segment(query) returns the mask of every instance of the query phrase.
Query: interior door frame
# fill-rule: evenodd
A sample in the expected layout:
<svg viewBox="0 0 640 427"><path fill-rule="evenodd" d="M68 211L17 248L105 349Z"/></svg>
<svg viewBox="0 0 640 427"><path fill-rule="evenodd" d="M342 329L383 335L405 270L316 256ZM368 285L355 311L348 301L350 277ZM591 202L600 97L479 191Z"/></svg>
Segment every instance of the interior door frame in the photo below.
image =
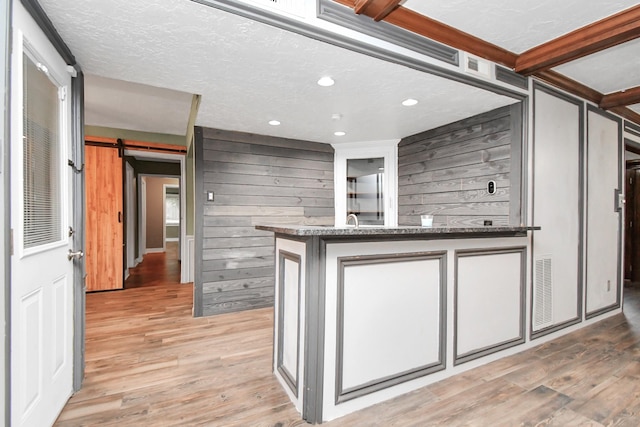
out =
<svg viewBox="0 0 640 427"><path fill-rule="evenodd" d="M636 237L634 233L626 228L629 221L627 213L632 203L636 204L640 202L635 200L635 194L628 194L626 190L628 185L626 173L630 170L640 170L640 158L633 158L627 159L627 152L635 156L640 156L640 141L630 139L628 133L623 136L624 147L623 154L624 167L622 172L624 175L624 184L621 189L624 190L624 197L625 201L624 212L624 220L621 228L623 233L622 241L623 249L622 281L622 285L623 292L629 264L634 265L634 260L628 258L634 251L627 251L627 247L628 239L631 239L631 247L634 248L640 247L640 238ZM634 188L640 189L640 182L634 182L633 185ZM631 274L630 282L633 283L635 274Z"/></svg>
<svg viewBox="0 0 640 427"><path fill-rule="evenodd" d="M179 186L181 190L180 193L180 225L185 224L186 200L186 191L182 191L186 186L186 156L183 154L175 154L125 149L124 156L129 156L152 161L178 162L180 166ZM165 175L138 174L138 179L139 189L138 194L140 198L139 211L139 216L140 220L139 225L141 252L143 252L146 245L146 236L142 234L145 232L143 224L145 223L146 208L142 198L146 193L146 189L143 181L143 177L148 176L169 176ZM184 261L188 259L188 246L186 243L186 227L180 226L180 259ZM189 266L182 262L180 264L180 282L184 283L188 281L189 273Z"/></svg>
<svg viewBox="0 0 640 427"><path fill-rule="evenodd" d="M8 198L10 185L9 169L10 113L10 50L9 45L10 39L12 8L12 0L0 0L0 59L4 65L0 70L0 80L2 87L3 108L4 113L0 123L0 177L2 181L0 185L0 201L3 207L0 211L0 235L3 258L0 264L0 275L4 280L3 284L10 283L10 244L9 240L10 232L10 205L5 202ZM10 292L10 286L4 286L4 290L0 294L0 308L5 325L0 343L0 353L3 357L0 372L0 380L4 383L0 390L0 420L4 420L4 425L10 425L10 364L9 341L11 323L10 322L11 315L10 304L11 297Z"/></svg>
<svg viewBox="0 0 640 427"><path fill-rule="evenodd" d="M84 150L85 139L84 130L84 76L78 65L74 67L76 75L72 76L71 91L71 132L72 144L71 153L72 157L70 166L73 170L72 189L72 223L73 230L72 243L75 250L86 250L86 198L85 193ZM85 360L85 340L86 326L85 322L86 300L86 267L85 258L83 257L74 262L74 336L73 341L74 351L73 385L74 393L81 389L84 376Z"/></svg>
<svg viewBox="0 0 640 427"><path fill-rule="evenodd" d="M125 232L126 251L125 271L125 281L129 275L129 269L135 267L136 263L135 242L135 237L131 231L136 229L135 224L137 208L137 190L134 195L135 172L133 167L130 163L125 161L125 178L124 183L125 187L124 191L125 197Z"/></svg>
<svg viewBox="0 0 640 427"><path fill-rule="evenodd" d="M179 199L181 196L181 191L180 185L168 184L163 184L163 248L166 252L166 247L167 237L166 232L167 228L166 217L166 204L167 188L174 188L178 189ZM182 219L182 212L180 212L179 217L179 222L178 224L180 232L183 228ZM179 235L179 242L181 241L181 237ZM180 206L180 210L182 210L182 206Z"/></svg>

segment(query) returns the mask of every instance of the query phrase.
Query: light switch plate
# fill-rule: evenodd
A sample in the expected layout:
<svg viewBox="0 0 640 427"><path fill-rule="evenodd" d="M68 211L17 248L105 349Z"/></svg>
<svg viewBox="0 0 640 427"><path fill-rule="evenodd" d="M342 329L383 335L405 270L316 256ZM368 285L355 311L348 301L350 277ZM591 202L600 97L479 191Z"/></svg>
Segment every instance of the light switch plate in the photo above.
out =
<svg viewBox="0 0 640 427"><path fill-rule="evenodd" d="M214 201L214 192L212 191L207 191L207 201L212 202Z"/></svg>

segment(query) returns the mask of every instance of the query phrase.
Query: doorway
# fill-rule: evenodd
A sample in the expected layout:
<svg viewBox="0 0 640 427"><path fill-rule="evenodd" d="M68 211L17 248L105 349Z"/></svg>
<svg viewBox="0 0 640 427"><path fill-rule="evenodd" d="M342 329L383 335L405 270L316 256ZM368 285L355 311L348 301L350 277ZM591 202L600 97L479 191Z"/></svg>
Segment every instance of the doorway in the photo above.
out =
<svg viewBox="0 0 640 427"><path fill-rule="evenodd" d="M624 243L624 286L640 287L640 149L635 147L635 143L631 146L627 140L626 146L625 159L625 225L624 230L625 234Z"/></svg>
<svg viewBox="0 0 640 427"><path fill-rule="evenodd" d="M139 260L134 267L128 268L127 278L124 285L125 289L140 287L146 287L161 283L168 284L179 284L181 278L180 239L181 232L180 197L179 176L168 176L140 174L135 182L139 184L140 192L137 204L140 213L137 217L136 227L128 230L128 240L134 240L138 242Z"/></svg>
<svg viewBox="0 0 640 427"><path fill-rule="evenodd" d="M182 262L186 248L185 239L184 215L186 200L184 189L185 175L185 155L156 152L147 152L126 149L124 155L128 166L125 177L127 221L126 240L130 244L127 253L127 277L124 288L147 286L160 282L167 283L186 283L189 276L188 265ZM151 270L161 273L161 277L154 276Z"/></svg>

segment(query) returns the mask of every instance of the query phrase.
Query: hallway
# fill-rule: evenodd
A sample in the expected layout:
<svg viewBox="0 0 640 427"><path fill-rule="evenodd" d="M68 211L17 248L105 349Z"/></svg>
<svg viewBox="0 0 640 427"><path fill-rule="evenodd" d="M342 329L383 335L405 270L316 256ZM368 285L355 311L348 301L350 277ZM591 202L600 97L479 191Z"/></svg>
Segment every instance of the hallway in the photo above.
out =
<svg viewBox="0 0 640 427"><path fill-rule="evenodd" d="M69 400L56 426L297 426L305 425L271 372L272 308L195 319L191 317L192 286L159 282L152 287L87 295L86 377L83 389ZM544 425L549 426L607 425L638 426L640 420L640 290L625 288L625 313L608 319L575 333L325 424L329 426L455 426L459 425L488 426Z"/></svg>
<svg viewBox="0 0 640 427"><path fill-rule="evenodd" d="M180 263L178 259L179 247L179 242L166 242L166 252L151 253L145 254L142 262L134 268L129 269L130 275L125 281L124 287L127 289L141 287L155 286L159 284L172 284L179 283L180 279Z"/></svg>

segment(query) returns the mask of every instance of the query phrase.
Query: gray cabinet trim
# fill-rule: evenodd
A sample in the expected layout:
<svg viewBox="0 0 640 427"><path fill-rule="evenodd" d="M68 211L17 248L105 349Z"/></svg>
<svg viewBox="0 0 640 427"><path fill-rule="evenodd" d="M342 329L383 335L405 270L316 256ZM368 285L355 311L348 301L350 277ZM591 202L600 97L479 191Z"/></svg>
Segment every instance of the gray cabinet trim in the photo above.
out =
<svg viewBox="0 0 640 427"><path fill-rule="evenodd" d="M459 66L459 54L457 50L413 33L396 26L382 21L376 22L367 16L359 15L355 14L351 8L338 4L333 1L326 1L320 0L318 3L318 17L329 22L357 31L364 34L390 42L413 51L453 65Z"/></svg>
<svg viewBox="0 0 640 427"><path fill-rule="evenodd" d="M636 136L640 137L640 126L636 125L635 123L624 120L624 130L629 133Z"/></svg>
<svg viewBox="0 0 640 427"><path fill-rule="evenodd" d="M526 290L526 268L527 250L525 246L508 248L457 250L454 255L455 260L454 271L454 335L453 339L454 353L454 366L518 345L525 342ZM458 332L458 264L460 258L478 256L509 254L520 254L520 295L519 308L520 312L519 323L519 335L508 340L485 347L476 349L463 354L458 354L457 344Z"/></svg>
<svg viewBox="0 0 640 427"><path fill-rule="evenodd" d="M618 213L617 257L617 272L616 295L616 302L606 307L603 307L593 311L585 313L585 318L590 319L621 307L621 287L623 282L622 277L622 258L623 228L621 206L618 206L616 199L614 206ZM618 117L588 103L587 108L587 113L592 112L598 114L615 122L618 124L618 139L617 143L618 147L618 188L616 194L624 192L621 169L620 170L624 153L623 150L623 121ZM588 169L586 169L584 174L585 178L585 192L587 198L585 205L585 218L589 208L588 197ZM585 168L588 168L588 154L589 156L588 145L584 155ZM587 252L588 238L588 227L585 232L585 244L584 251ZM587 306L588 292L585 292L585 311ZM585 277L587 271L587 265L589 260L585 259ZM585 288L588 286L588 277L584 278ZM589 140L588 129L587 125L587 141Z"/></svg>
<svg viewBox="0 0 640 427"><path fill-rule="evenodd" d="M279 272L278 285L279 289L278 312L278 335L277 368L279 372L296 397L298 397L299 361L300 359L300 338L301 284L301 257L297 254L282 250L279 250L278 258L279 268ZM285 260L289 260L297 264L298 288L297 315L295 320L297 341L296 346L296 372L295 377L287 370L283 363L284 344L283 340L284 334L284 324L285 320L284 315L285 285L284 281L285 275Z"/></svg>
<svg viewBox="0 0 640 427"><path fill-rule="evenodd" d="M305 324L304 376L303 383L304 388L302 410L302 416L305 421L312 424L321 423L322 419L324 366L325 307L325 290L326 244L319 236L312 236L306 242L305 301L305 309L306 313Z"/></svg>
<svg viewBox="0 0 640 427"><path fill-rule="evenodd" d="M522 89L529 89L529 78L521 75L507 68L495 64L495 74L496 80L501 81Z"/></svg>
<svg viewBox="0 0 640 427"><path fill-rule="evenodd" d="M446 366L446 293L447 285L446 268L447 251L423 252L403 254L360 256L339 257L337 261L338 265L338 290L336 344L335 403L342 403L352 399L361 397L374 392L439 371L444 370ZM342 383L343 374L344 316L344 289L345 285L344 276L344 270L346 266L361 265L374 265L419 260L438 260L440 269L440 299L439 303L440 311L440 324L439 361L385 377L376 379L352 388L344 389Z"/></svg>
<svg viewBox="0 0 640 427"><path fill-rule="evenodd" d="M585 163L584 158L585 146L585 124L584 101L545 85L534 80L533 85L533 141L536 141L535 130L535 115L536 93L539 91L563 100L579 107L579 160L579 182L578 189L579 193L578 208L579 216L578 220L579 232L577 277L577 287L576 316L563 322L535 331L533 329L533 297L530 302L530 339L535 339L576 324L582 321L583 302L584 266L584 252L585 194ZM534 143L532 149L532 179L532 189L531 202L535 209L535 154L536 148ZM531 265L534 265L535 247L535 235L531 235L531 244L532 249L530 257ZM533 295L533 268L530 273L531 291ZM535 222L534 209L532 209L531 222Z"/></svg>

